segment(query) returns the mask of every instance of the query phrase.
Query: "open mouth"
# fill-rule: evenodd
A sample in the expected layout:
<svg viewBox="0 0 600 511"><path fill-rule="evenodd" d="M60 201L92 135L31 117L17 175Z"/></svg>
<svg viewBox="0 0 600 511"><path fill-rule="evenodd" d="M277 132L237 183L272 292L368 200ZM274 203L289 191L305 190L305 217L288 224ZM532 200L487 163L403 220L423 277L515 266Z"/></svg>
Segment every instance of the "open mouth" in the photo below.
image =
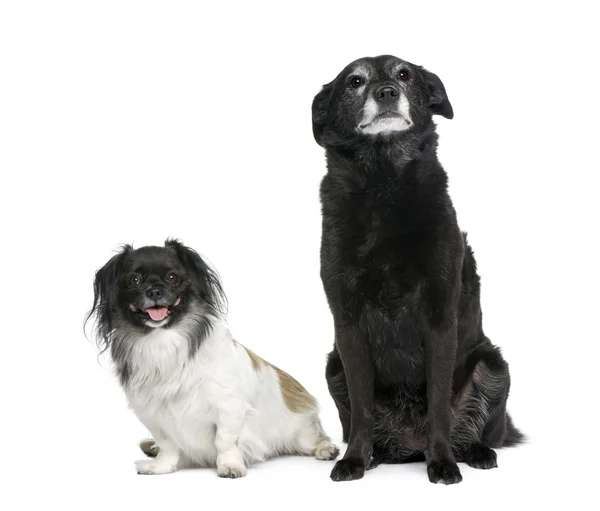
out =
<svg viewBox="0 0 600 511"><path fill-rule="evenodd" d="M174 309L181 301L180 297L178 297L173 304L167 307L165 306L158 306L146 308L139 308L130 303L130 310L136 313L141 314L147 315L150 319L157 322L161 321L165 319L171 314Z"/></svg>

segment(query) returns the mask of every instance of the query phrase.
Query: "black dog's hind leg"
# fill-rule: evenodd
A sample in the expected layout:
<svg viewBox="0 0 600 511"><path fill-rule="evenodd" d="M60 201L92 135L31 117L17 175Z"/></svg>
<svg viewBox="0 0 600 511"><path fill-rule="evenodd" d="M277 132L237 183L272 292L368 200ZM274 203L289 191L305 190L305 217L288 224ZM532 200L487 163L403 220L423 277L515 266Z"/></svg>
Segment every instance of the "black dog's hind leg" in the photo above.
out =
<svg viewBox="0 0 600 511"><path fill-rule="evenodd" d="M496 347L476 354L477 360L469 377L466 382L454 407L454 420L451 433L453 449L458 460L463 461L474 468L488 469L497 467L496 454L492 448L518 442L522 437L513 425L505 410L510 386L510 377L507 364Z"/></svg>

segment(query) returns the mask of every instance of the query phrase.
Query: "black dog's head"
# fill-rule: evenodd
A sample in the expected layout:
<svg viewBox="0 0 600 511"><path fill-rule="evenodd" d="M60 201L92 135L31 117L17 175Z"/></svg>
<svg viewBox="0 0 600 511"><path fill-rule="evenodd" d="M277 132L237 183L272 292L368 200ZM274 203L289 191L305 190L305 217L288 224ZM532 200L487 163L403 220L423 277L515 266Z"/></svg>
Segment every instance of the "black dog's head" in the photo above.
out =
<svg viewBox="0 0 600 511"><path fill-rule="evenodd" d="M153 328L168 328L176 324L190 312L192 307L203 310L203 314L215 316L223 311L225 297L218 276L203 260L198 253L175 240L167 240L164 247L153 246L143 247L135 250L127 244L96 273L94 284L94 303L87 319L96 313L98 321L98 333L104 344L108 344L112 333L115 328L146 330Z"/></svg>
<svg viewBox="0 0 600 511"><path fill-rule="evenodd" d="M420 67L392 56L359 59L349 65L330 83L326 85L314 99L312 107L313 131L317 143L323 147L370 141L375 137L379 139L395 141L409 133L424 131L431 123L432 115L436 114L451 119L454 114L443 84L437 76Z"/></svg>

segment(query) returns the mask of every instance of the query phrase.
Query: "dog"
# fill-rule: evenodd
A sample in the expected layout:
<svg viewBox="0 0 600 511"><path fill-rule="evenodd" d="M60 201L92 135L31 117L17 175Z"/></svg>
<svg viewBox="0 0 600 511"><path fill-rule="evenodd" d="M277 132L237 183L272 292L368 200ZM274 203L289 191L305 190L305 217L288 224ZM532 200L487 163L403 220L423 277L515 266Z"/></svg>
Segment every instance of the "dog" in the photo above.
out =
<svg viewBox="0 0 600 511"><path fill-rule="evenodd" d="M354 61L316 95L312 107L313 134L318 144L326 149L327 171L320 188L322 211L321 277L336 328L334 349L328 356L326 374L329 390L338 410L347 451L330 473L334 481L356 480L380 463L426 462L430 482L452 484L462 480L457 460L482 469L497 467L495 448L517 444L524 439L505 410L510 384L508 364L483 332L480 302L480 281L471 247L458 226L455 211L447 190L447 176L436 155L438 137L432 116L453 117L453 109L439 77L423 68L392 56L386 55Z"/></svg>
<svg viewBox="0 0 600 511"><path fill-rule="evenodd" d="M100 348L109 352L121 385L134 412L154 437L141 442L140 447L149 458L135 462L138 474L167 474L185 466L216 466L218 476L232 478L246 476L248 464L283 454L313 455L320 460L336 459L339 451L324 432L319 417L317 401L305 388L287 373L272 365L234 340L223 322L225 295L218 275L195 251L178 241L168 239L163 247L151 246L135 249L127 244L96 273L94 283L94 302L87 319L95 315Z"/></svg>

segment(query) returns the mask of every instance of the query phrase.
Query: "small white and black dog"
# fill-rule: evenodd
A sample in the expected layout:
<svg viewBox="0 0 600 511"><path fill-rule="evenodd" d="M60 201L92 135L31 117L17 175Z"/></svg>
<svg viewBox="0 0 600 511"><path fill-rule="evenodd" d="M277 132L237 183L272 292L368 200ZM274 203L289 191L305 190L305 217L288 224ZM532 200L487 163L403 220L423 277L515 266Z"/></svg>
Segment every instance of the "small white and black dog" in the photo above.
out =
<svg viewBox="0 0 600 511"><path fill-rule="evenodd" d="M185 466L216 466L218 476L234 478L244 476L250 463L283 454L313 455L322 460L335 459L339 451L322 430L316 399L288 374L267 362L234 340L222 320L225 297L218 276L195 251L174 240L167 240L164 247L151 246L134 249L127 244L96 273L94 284L94 302L88 318L96 314L98 336L101 348L109 352L131 407L153 436L153 440L142 441L140 447L150 458L136 462L139 474L167 474Z"/></svg>

